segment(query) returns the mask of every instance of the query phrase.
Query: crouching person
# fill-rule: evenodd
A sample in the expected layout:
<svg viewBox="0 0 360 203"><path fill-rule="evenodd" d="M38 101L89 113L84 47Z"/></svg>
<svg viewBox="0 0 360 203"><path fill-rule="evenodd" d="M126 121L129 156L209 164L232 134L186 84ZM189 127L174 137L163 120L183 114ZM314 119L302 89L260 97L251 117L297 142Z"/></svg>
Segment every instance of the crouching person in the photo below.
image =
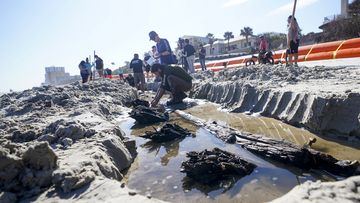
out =
<svg viewBox="0 0 360 203"><path fill-rule="evenodd" d="M191 90L192 86L192 77L185 71L181 67L175 66L170 66L158 64L154 64L151 68L151 72L157 77L161 77L161 85L157 92L155 97L151 103L152 107L156 106L165 92L166 91L171 92L171 100L167 101L166 105L173 105L181 103L183 99L187 97L185 92Z"/></svg>

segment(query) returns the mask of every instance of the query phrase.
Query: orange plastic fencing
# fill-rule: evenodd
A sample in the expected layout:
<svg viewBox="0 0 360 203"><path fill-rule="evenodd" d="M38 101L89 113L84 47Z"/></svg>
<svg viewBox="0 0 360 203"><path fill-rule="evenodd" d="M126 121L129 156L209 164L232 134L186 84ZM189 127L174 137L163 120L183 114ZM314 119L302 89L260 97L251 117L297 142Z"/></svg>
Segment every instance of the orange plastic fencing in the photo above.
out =
<svg viewBox="0 0 360 203"><path fill-rule="evenodd" d="M344 58L351 58L360 57L360 38L353 38L353 39L338 41L310 45L299 47L298 58L299 62L307 61L324 60ZM228 65L241 65L251 58L251 56L244 56L244 57L232 59L227 60L229 61L214 62L207 63L206 66L210 68L211 67L218 69L224 66L224 62ZM274 52L273 56L275 63L280 62L285 62L286 50L281 50ZM195 64L196 69L200 69L200 64Z"/></svg>

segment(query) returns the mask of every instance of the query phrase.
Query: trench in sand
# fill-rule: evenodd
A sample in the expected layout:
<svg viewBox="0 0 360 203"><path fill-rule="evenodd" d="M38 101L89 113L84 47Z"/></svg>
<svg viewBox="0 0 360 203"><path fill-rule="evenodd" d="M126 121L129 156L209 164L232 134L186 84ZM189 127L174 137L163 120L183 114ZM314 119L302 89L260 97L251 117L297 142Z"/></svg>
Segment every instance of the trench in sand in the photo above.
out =
<svg viewBox="0 0 360 203"><path fill-rule="evenodd" d="M168 201L175 202L260 202L272 200L285 194L295 186L308 180L314 180L333 181L335 177L322 171L306 171L262 159L243 149L238 145L225 143L209 133L206 129L197 127L181 118L173 112L170 116L170 121L190 130L197 137L187 137L183 139L160 144L138 137L146 131L153 131L153 127L157 128L162 125L143 126L137 125L133 119L126 117L121 120L119 124L126 134L136 140L138 155L125 177L124 181L128 187L137 191L141 194ZM338 144L338 141L325 140L303 129L296 128L274 119L225 112L220 110L218 105L203 103L184 111L202 119L226 123L230 126L246 132L268 136L279 139L285 139L303 146L311 137L316 137L317 141L312 148L328 153L339 159L351 159L360 160L360 147L346 143ZM186 153L190 151L201 151L205 149L212 149L216 147L231 152L257 165L254 171L249 175L237 180L211 185L204 185L198 184L187 178L185 174L180 172L181 163L186 160Z"/></svg>

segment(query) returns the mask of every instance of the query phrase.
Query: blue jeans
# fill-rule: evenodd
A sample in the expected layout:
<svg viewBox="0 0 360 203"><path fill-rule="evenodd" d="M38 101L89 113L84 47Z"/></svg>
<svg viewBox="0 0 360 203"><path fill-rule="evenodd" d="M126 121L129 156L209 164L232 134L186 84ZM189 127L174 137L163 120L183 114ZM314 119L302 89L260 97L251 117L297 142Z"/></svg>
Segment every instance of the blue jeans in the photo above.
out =
<svg viewBox="0 0 360 203"><path fill-rule="evenodd" d="M202 58L199 59L202 71L206 70L205 59L200 59Z"/></svg>

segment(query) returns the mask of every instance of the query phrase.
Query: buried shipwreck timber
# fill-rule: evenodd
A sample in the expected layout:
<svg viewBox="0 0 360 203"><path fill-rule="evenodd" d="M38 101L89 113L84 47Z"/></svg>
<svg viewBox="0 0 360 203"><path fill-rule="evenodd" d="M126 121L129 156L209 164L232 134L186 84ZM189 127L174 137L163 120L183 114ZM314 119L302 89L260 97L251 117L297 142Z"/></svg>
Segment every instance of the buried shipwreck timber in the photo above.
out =
<svg viewBox="0 0 360 203"><path fill-rule="evenodd" d="M185 138L187 136L193 136L193 134L188 131L189 130L183 128L176 124L171 124L167 123L159 130L154 129L155 131L156 132L151 132L147 131L144 135L140 135L140 137L150 139L155 142L165 142L177 139Z"/></svg>
<svg viewBox="0 0 360 203"><path fill-rule="evenodd" d="M150 107L150 103L147 101L139 99L137 99L132 101L126 102L124 104L125 106L130 107L134 107L141 106Z"/></svg>
<svg viewBox="0 0 360 203"><path fill-rule="evenodd" d="M139 124L143 124L147 125L148 124L152 124L160 122L164 122L169 120L169 116L167 112L163 113L151 108L144 106L140 105L135 107L134 106L133 110L129 113L131 118L135 119Z"/></svg>
<svg viewBox="0 0 360 203"><path fill-rule="evenodd" d="M250 174L256 166L253 164L241 159L241 158L230 153L219 149L220 148L215 148L211 151L205 150L201 152L194 152L194 151L187 153L188 160L182 163L182 168L181 172L187 173L187 176L201 183L205 184L217 182L227 179L235 177L240 178Z"/></svg>
<svg viewBox="0 0 360 203"><path fill-rule="evenodd" d="M175 112L185 119L195 124L195 125L203 127L222 140L231 143L235 143L240 145L249 151L270 160L276 161L303 169L309 170L310 169L321 169L336 175L347 177L360 174L360 165L358 161L342 160L338 160L330 155L314 150L306 146L299 146L284 140L279 140L249 133L245 133L224 125L218 124L215 122L206 122L187 113L178 110Z"/></svg>

